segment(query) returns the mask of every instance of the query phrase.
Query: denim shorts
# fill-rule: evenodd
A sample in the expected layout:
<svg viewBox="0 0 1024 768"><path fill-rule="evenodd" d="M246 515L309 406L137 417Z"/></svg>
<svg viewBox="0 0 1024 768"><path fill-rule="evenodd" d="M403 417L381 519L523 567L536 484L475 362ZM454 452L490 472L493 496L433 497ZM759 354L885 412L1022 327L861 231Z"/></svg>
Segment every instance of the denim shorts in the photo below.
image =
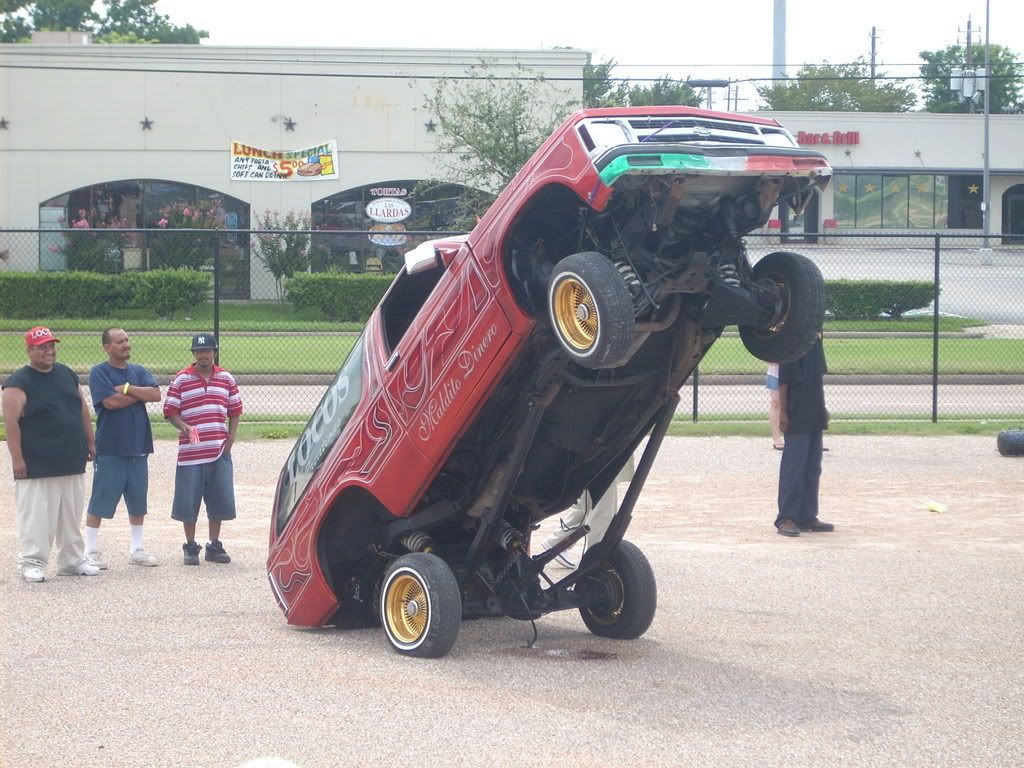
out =
<svg viewBox="0 0 1024 768"><path fill-rule="evenodd" d="M207 517L211 520L233 520L236 516L235 501L233 487L233 466L230 454L224 453L214 462L193 465L177 466L176 471L174 496L171 516L173 520L185 523L193 523L197 521L200 503L205 502Z"/></svg>
<svg viewBox="0 0 1024 768"><path fill-rule="evenodd" d="M93 463L93 477L92 490L88 506L88 514L105 519L112 519L119 502L123 496L129 516L140 517L147 514L148 474L148 455L127 456L104 454L97 454Z"/></svg>

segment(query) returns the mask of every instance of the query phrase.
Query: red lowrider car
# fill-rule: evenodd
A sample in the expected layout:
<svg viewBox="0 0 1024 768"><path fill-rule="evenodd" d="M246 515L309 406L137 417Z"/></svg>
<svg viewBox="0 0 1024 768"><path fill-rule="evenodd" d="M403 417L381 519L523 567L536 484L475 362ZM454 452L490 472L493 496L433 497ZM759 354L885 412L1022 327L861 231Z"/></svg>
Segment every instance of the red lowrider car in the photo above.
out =
<svg viewBox="0 0 1024 768"><path fill-rule="evenodd" d="M765 224L777 203L799 209L830 180L831 170L822 154L798 148L790 134L772 119L680 107L583 110L570 116L525 165L467 237L429 242L414 248L298 440L279 476L267 566L273 591L290 624L302 626L382 624L391 646L402 654L431 657L449 652L464 616L503 615L524 619L563 609L577 608L590 632L607 637L633 639L644 633L655 615L656 593L653 571L640 550L623 539L635 503L678 403L678 390L726 325L737 325L748 351L766 361L791 361L807 351L824 317L823 280L813 262L794 253L775 252L750 265L742 237ZM530 536L539 521L568 509L586 488L597 499L648 435L631 484L604 538L587 550L576 570L553 582L543 567L586 533L584 525L556 548L530 556Z"/></svg>

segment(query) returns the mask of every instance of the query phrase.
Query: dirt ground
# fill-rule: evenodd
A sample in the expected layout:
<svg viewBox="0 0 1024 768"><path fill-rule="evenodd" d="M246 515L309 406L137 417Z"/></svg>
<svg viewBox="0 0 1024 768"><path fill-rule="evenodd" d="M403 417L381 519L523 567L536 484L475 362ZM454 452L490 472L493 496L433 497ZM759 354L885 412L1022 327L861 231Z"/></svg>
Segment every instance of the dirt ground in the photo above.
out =
<svg viewBox="0 0 1024 768"><path fill-rule="evenodd" d="M508 620L465 621L452 654L436 661L407 660L388 650L380 630L303 630L287 627L271 595L264 569L273 486L289 446L282 442L244 443L234 448L239 519L225 526L223 538L234 563L181 566L181 528L168 519L173 481L173 445L160 443L151 462L150 514L145 542L162 564L149 570L126 564L128 529L123 509L102 528L100 542L111 568L95 578L50 576L44 584L24 584L15 567L13 482L6 448L0 454L0 539L9 554L0 572L1 766L327 766L407 763L464 765L1013 766L1024 764L1024 460L1000 457L991 437L885 438L826 437L821 517L836 523L838 532L784 539L772 529L779 455L764 438L671 438L666 440L627 536L645 550L657 575L660 607L646 636L626 644L592 637L574 611L548 616L536 623L540 638L530 649L531 625Z"/></svg>

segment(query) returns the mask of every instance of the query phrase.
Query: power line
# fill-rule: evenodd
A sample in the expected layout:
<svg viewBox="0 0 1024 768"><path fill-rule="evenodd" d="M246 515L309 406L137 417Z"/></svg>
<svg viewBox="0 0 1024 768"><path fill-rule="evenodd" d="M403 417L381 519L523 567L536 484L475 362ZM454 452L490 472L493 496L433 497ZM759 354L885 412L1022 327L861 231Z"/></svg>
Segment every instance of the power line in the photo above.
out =
<svg viewBox="0 0 1024 768"><path fill-rule="evenodd" d="M339 58L317 55L313 59L284 56L189 56L185 58L169 53L152 53L152 49L159 50L158 46L137 46L145 51L116 50L111 46L111 58L129 59L137 61L187 61L253 64L260 63L284 65L317 64L372 66L434 66L443 67L460 66L459 62L449 60L405 58L401 59L367 58L363 59ZM77 50L54 50L48 47L44 52L38 47L19 45L0 49L0 56L55 59L62 58L96 58L95 48L102 48L104 44L96 44L89 53ZM669 69L692 68L771 68L773 64L741 63L627 63L615 61L612 67L625 69L646 68ZM808 65L840 67L860 65L863 61L855 60L846 62L821 62L787 63L786 67L792 69ZM578 68L580 64L567 62L547 62L536 66L547 69ZM514 68L527 65L520 61L488 61L488 65L495 68ZM880 63L886 67L920 67L928 63L923 61L915 62ZM1024 61L1011 61L1008 66L1023 66ZM530 53L550 53L551 50L526 51ZM592 62L590 66L600 66L610 62ZM486 54L481 59L488 60ZM465 66L475 66L473 62Z"/></svg>
<svg viewBox="0 0 1024 768"><path fill-rule="evenodd" d="M515 81L532 82L537 80L536 76L518 76L463 75L414 73L302 72L220 69L96 66L17 64L0 62L0 69L12 69L54 71L85 71L135 73L221 75L279 77L305 77L351 79L409 80L491 81ZM820 81L824 82L861 81L872 79L867 75L858 76L808 77L756 77L732 79L730 83L801 82ZM923 75L877 75L874 80L902 81L930 79ZM551 82L589 82L597 78L582 76L578 77L544 76L543 80ZM610 81L628 79L632 82L659 82L664 78L619 78L609 77ZM1020 76L1013 74L999 75L991 74L989 80L1011 80ZM685 78L669 78L683 84L687 83Z"/></svg>

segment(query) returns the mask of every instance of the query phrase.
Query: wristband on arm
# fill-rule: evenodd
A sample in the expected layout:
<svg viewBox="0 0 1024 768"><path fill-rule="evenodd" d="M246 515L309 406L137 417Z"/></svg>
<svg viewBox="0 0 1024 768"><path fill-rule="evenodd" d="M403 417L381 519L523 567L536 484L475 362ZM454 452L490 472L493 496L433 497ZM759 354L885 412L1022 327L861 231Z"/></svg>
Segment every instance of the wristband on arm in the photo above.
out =
<svg viewBox="0 0 1024 768"><path fill-rule="evenodd" d="M128 395L129 391L130 384L127 382L125 382L122 388L122 392L124 395Z"/></svg>

